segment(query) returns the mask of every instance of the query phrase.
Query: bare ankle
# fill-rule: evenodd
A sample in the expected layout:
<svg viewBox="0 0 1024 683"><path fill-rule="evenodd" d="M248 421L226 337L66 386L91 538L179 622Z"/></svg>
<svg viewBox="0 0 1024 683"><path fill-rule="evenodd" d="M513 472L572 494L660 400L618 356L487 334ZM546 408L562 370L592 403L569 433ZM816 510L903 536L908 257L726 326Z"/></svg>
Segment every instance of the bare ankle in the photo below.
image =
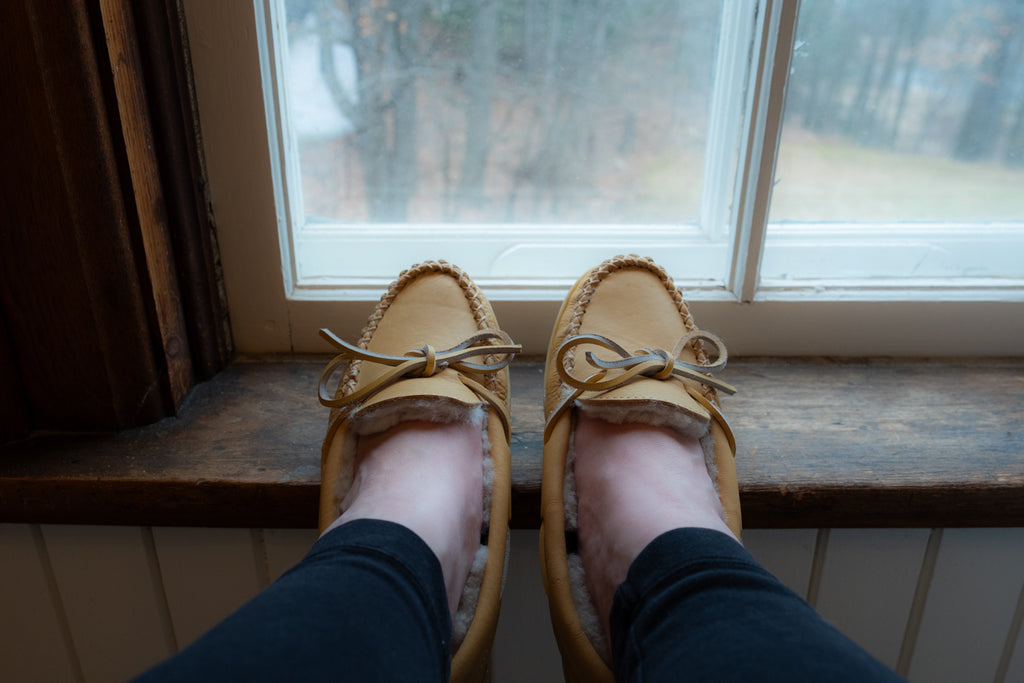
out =
<svg viewBox="0 0 1024 683"><path fill-rule="evenodd" d="M732 535L725 523L722 508L705 464L703 450L697 438L683 436L671 429L641 424L613 424L579 414L575 433L575 476L578 502L580 555L587 575L588 586L607 634L607 622L615 589L625 579L631 563L647 545L664 532L683 527L711 528Z"/></svg>
<svg viewBox="0 0 1024 683"><path fill-rule="evenodd" d="M482 436L480 423L449 423L403 422L379 434L359 438L356 460L357 470L352 489L343 502L344 513L329 529L354 519L369 518L395 522L413 530L431 549L440 561L452 612L455 610L479 543L482 515L483 474L481 460Z"/></svg>

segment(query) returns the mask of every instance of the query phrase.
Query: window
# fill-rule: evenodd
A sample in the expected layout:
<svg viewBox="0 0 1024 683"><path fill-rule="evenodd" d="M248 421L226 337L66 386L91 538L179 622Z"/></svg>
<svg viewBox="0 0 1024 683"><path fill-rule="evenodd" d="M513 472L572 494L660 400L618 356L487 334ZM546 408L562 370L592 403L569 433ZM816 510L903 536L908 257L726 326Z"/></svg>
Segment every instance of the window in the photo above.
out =
<svg viewBox="0 0 1024 683"><path fill-rule="evenodd" d="M799 17L761 277L761 291L846 280L853 287L904 289L909 285L935 289L1017 286L1024 275L1024 12L1019 2L945 0L926 2L803 0Z"/></svg>
<svg viewBox="0 0 1024 683"><path fill-rule="evenodd" d="M339 3L286 0L270 6L282 94L274 104L290 151L281 171L283 190L289 193L290 246L295 271L293 297L312 296L330 288L343 297L377 289L420 255L443 256L460 264L500 297L520 298L524 292L558 298L579 273L607 256L623 251L657 249L666 265L685 266L686 279L696 286L724 288L730 250L728 213L742 119L727 113L741 108L754 3L740 3L724 23L720 6L702 1L656 0L576 3L517 0L455 1L439 4L415 0ZM736 53L719 59L733 72L714 78L719 30L730 33L722 42Z"/></svg>
<svg viewBox="0 0 1024 683"><path fill-rule="evenodd" d="M550 3L533 0L318 2L262 0L240 8L189 0L186 5L209 174L237 345L243 350L323 350L312 333L325 324L353 336L384 284L413 261L444 257L466 267L495 303L504 326L533 353L543 351L552 315L574 277L601 259L626 250L652 254L686 290L703 325L720 332L737 353L934 354L1013 354L1024 337L1024 202L1020 191L1024 78L1021 22L1015 2L950 0L932 3L849 3L827 0L785 1ZM967 159L952 131L998 128L996 143L975 143ZM949 322L992 328L981 342ZM884 30L864 31L865 19L883 15ZM957 211L934 200L960 195ZM978 106L962 103L976 89Z"/></svg>

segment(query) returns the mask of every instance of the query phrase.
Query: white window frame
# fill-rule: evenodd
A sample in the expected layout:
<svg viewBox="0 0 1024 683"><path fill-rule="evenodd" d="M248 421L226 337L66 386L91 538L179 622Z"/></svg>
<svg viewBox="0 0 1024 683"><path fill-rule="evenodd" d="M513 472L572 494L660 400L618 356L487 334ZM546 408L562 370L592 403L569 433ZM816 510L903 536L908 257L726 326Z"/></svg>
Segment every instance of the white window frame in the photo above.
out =
<svg viewBox="0 0 1024 683"><path fill-rule="evenodd" d="M1024 348L1024 281L987 278L975 280L758 280L798 4L798 0L736 0L725 3L722 36L755 34L749 89L715 89L712 114L742 106L744 124L733 133L721 126L709 132L708 164L737 148L740 168L734 181L722 177L720 163L705 176L711 189L702 196L701 223L707 228L732 222L734 241L727 280L685 280L679 268L666 264L683 286L700 325L722 335L734 355L944 356L1019 355ZM297 151L281 127L276 102L283 97L283 60L267 37L275 0L231 2L184 0L213 215L217 230L236 349L246 353L326 351L315 331L326 325L347 338L355 338L388 278L339 280L299 278L289 231L281 230L297 200L288 185L282 162L296 159ZM532 354L544 353L551 324L571 279L491 280L474 275L492 301L503 327ZM656 244L679 247L686 228L645 227L642 231ZM790 252L799 258L801 238L811 233L820 241L822 228L794 225L784 231ZM614 243L613 231L570 225L557 243L573 249L572 233L605 234L607 245ZM747 65L735 51L729 60L719 59L715 74L746 72ZM452 246L468 234L465 227L435 226L434 241L444 231ZM392 226L393 233L408 240L423 235L423 226ZM378 238L379 226L348 231L345 240ZM338 233L312 230L303 238L335 240ZM451 254L420 253L415 249L411 262ZM848 239L854 226L834 230L835 239ZM901 224L904 233L934 228ZM668 250L646 251L662 263ZM534 236L541 245L546 231L538 230Z"/></svg>

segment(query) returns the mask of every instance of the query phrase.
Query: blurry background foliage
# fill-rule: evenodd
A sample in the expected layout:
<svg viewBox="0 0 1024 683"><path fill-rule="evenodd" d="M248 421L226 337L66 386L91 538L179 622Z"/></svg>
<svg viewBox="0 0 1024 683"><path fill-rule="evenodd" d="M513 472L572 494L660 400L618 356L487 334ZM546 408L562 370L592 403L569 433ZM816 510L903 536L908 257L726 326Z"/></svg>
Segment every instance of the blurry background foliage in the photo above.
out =
<svg viewBox="0 0 1024 683"><path fill-rule="evenodd" d="M290 55L290 107L299 148L306 218L347 222L693 223L698 217L715 52L721 16L720 3L690 0L286 0ZM1022 220L1024 207L1024 0L805 0L801 5L772 213L772 220Z"/></svg>

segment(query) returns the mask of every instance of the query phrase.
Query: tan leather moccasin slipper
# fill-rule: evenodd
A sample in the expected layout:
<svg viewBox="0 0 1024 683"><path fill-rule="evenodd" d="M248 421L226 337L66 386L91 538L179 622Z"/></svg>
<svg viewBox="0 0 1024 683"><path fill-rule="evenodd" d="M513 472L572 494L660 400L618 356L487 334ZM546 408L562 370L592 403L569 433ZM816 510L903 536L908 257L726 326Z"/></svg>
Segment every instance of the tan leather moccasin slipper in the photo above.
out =
<svg viewBox="0 0 1024 683"><path fill-rule="evenodd" d="M340 352L325 368L319 386L320 403L332 408L322 452L319 526L322 533L341 513L341 502L353 482L356 439L359 434L377 433L406 420L448 422L479 419L485 426L482 453L485 487L481 547L463 593L453 627L451 681L481 681L485 675L497 623L506 556L511 505L509 431L509 363L520 348L499 328L492 309L480 290L461 269L444 262L424 262L405 271L389 286L354 347L323 329L320 334ZM336 371L342 371L337 391L329 393L325 386Z"/></svg>
<svg viewBox="0 0 1024 683"><path fill-rule="evenodd" d="M575 412L582 410L613 423L635 422L669 426L700 439L711 478L716 484L729 527L739 538L741 523L734 457L736 445L731 431L718 406L718 390L734 393L733 388L708 374L725 366L726 350L717 337L697 329L685 302L666 272L650 259L636 256L619 256L604 262L584 275L571 290L560 311L549 346L545 374L545 434L543 455L541 559L546 593L566 680L580 682L613 681L609 649L602 635L599 619L587 590L582 564L574 548L577 509L572 448Z"/></svg>

